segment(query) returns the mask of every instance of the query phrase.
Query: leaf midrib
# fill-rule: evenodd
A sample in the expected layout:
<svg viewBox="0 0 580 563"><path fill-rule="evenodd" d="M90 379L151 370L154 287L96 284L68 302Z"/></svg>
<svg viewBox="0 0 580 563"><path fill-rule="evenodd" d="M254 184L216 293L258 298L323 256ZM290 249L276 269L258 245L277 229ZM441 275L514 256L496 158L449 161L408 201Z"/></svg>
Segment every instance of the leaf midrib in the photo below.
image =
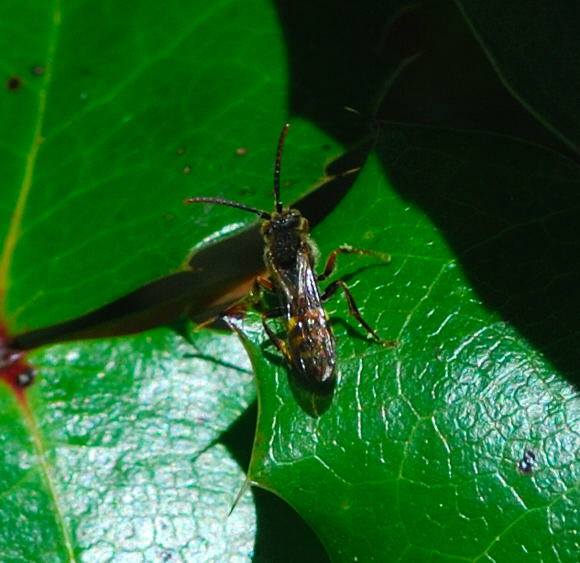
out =
<svg viewBox="0 0 580 563"><path fill-rule="evenodd" d="M47 93L52 80L55 55L61 23L61 7L60 0L54 0L52 24L52 28L48 36L46 59L46 68L38 95L37 110L24 172L14 210L11 215L0 259L0 310L3 314L4 320L8 327L12 324L6 316L5 297L10 287L10 270L14 253L21 231L22 218L25 210L34 176L36 162L43 139L43 132L46 108Z"/></svg>

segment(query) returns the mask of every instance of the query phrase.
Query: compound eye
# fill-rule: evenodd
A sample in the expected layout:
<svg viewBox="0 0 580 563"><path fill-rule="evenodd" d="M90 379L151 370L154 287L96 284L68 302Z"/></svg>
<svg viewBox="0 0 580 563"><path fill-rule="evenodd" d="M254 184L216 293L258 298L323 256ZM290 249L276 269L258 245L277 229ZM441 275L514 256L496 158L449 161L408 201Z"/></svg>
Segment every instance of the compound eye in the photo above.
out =
<svg viewBox="0 0 580 563"><path fill-rule="evenodd" d="M287 226L292 227L294 227L298 225L300 221L301 216L299 213L293 212L286 217L286 221Z"/></svg>

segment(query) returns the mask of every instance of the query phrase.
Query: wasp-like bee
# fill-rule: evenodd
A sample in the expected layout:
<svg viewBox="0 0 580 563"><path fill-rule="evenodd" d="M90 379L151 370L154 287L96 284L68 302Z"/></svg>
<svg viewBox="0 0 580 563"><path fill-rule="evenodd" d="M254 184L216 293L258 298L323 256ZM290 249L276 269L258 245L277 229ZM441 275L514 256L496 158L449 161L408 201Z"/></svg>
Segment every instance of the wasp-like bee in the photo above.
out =
<svg viewBox="0 0 580 563"><path fill-rule="evenodd" d="M373 339L385 345L395 345L390 341L383 341L362 317L344 280L335 280L322 293L318 283L330 276L334 270L338 254L372 255L388 261L388 255L344 245L331 252L322 273L317 275L315 271L318 249L310 236L308 220L296 209L284 206L280 198L280 172L282 151L289 124L285 124L279 138L274 171L274 192L275 210L270 213L236 202L214 197L195 197L185 200L186 203L208 203L228 206L255 213L262 219L261 232L264 242L264 263L269 274L268 278L258 278L258 283L267 290L275 292L279 300L279 307L262 315L264 328L269 337L305 384L318 389L330 388L334 382L336 362L336 348L334 335L322 303L340 288L345 295L350 312ZM279 338L268 325L267 318L284 317L287 335L286 340Z"/></svg>

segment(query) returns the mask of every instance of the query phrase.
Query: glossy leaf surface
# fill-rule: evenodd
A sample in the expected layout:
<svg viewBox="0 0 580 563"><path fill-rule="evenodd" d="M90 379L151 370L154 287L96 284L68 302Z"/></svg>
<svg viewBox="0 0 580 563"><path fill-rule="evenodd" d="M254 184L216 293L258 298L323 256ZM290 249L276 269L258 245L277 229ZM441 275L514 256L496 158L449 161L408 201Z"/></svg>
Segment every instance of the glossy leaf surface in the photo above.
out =
<svg viewBox="0 0 580 563"><path fill-rule="evenodd" d="M9 75L21 77L22 86L14 92L4 87L0 97L0 126L5 133L0 150L0 165L5 172L0 199L3 248L0 270L4 317L13 334L53 324L79 316L124 295L144 284L181 269L195 238L195 215L182 202L187 196L237 191L251 186L260 195L270 189L270 177L255 176L253 170L270 171L275 138L285 118L283 47L274 11L268 2L258 2L251 11L239 10L236 2L202 3L178 2L163 7L147 2L112 7L99 2L57 2L49 4L30 1L2 20L3 67ZM250 204L259 202L253 195L245 195ZM205 63L210 55L220 62ZM239 148L247 149L243 157L236 153ZM273 142L262 147L264 136Z"/></svg>
<svg viewBox="0 0 580 563"><path fill-rule="evenodd" d="M329 214L328 192L319 190L315 234L323 255L344 242L392 253L392 264L341 256L337 275L346 277L366 319L386 338L398 339L398 349L384 349L366 340L338 295L328 306L338 338L339 382L331 401L321 402L298 392L281 359L251 317L246 326L260 389L261 413L250 477L295 505L324 541L333 560L512 561L528 557L550 561L576 561L578 530L578 403L571 384L577 371L578 277L578 164L536 145L496 135L390 125L352 190ZM406 3L368 1L353 10L351 3L173 3L169 5L29 2L10 5L0 22L4 84L0 97L2 188L0 192L0 281L2 318L12 336L85 314L154 280L187 269L188 254L254 220L252 215L221 207L183 207L185 196L223 196L265 209L271 206L271 167L280 124L293 117L283 168L283 192L286 203L311 190L340 143L354 140L345 130L345 104L363 112L354 118L362 130L400 60L388 40ZM323 561L319 550L297 552L307 541L304 531L293 537L287 519L280 522L278 536L260 525L260 507L245 496L230 521L225 520L247 465L231 452L249 439L253 425L234 431L253 396L246 360L234 338L208 332L185 339L166 328L131 338L62 345L28 354L39 381L22 395L0 387L2 518L0 560L34 560L40 552L49 560L266 560L269 554L259 543L268 534L287 560ZM569 141L577 136L574 106L547 50L529 74L512 41L536 12L524 9L495 43L483 40L487 53L533 115ZM400 75L403 105L432 114L464 118L488 105L485 85L459 72L467 100L440 103L427 87L448 68L462 68L463 48L451 44L437 67L428 59L429 44L399 57L425 52L427 70L414 85ZM209 281L221 267L244 266L245 238L232 237L233 247L196 275ZM565 52L567 33L552 33L558 22L543 19L555 53ZM473 128L491 128L513 115L513 109ZM449 19L440 16L446 33L426 34L446 44ZM544 97L536 104L533 78L540 80ZM509 69L522 79L517 89L510 81ZM202 291L195 303L212 305ZM456 92L445 77L444 92Z"/></svg>
<svg viewBox="0 0 580 563"><path fill-rule="evenodd" d="M53 346L30 357L40 375L27 394L28 404L19 407L3 385L0 397L3 444L0 462L2 533L0 549L4 561L36 561L41 553L44 561L100 561L125 559L168 560L247 560L253 550L255 531L255 512L249 497L244 498L231 518L226 516L244 479L243 472L218 439L247 406L254 396L252 377L230 337L198 334L192 344L166 328L135 337ZM207 360L207 355L220 357L220 366Z"/></svg>
<svg viewBox="0 0 580 563"><path fill-rule="evenodd" d="M452 195L461 197L462 178L478 169L479 189L496 178L496 163L488 164L489 150L511 151L503 185L509 176L550 184L563 195L580 176L579 169L547 152L499 137L394 127L382 135L376 157L370 160L341 206L316 231L324 251L345 241L393 254L390 266L349 261L339 272L348 278L365 318L385 337L397 339L398 347L390 350L367 340L343 304L332 302L328 310L337 313L335 328L338 342L339 380L333 397L322 400L299 388L294 377L282 366L272 375L272 356L259 330L248 343L259 381L260 415L250 475L255 482L283 496L311 523L336 561L451 560L507 561L520 559L530 552L543 561L572 561L576 548L578 488L577 456L580 446L579 423L580 403L570 382L509 323L485 307L468 281L457 258L423 212L394 192L412 189L414 198L427 197L439 210ZM481 209L465 207L464 256L476 251L468 243ZM547 230L560 228L545 207L536 218ZM538 176L526 166L517 166L518 156L534 152ZM499 233L508 243L517 233ZM494 239L480 239L483 246L495 244ZM576 180L556 171L567 168ZM529 256L522 252L522 265Z"/></svg>

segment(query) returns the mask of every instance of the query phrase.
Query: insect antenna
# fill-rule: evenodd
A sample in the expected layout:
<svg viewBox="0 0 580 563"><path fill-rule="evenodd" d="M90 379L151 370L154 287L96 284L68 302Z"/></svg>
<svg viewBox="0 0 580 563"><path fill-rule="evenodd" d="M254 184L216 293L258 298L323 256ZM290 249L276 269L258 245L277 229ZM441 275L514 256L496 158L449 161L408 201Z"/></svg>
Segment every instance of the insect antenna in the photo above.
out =
<svg viewBox="0 0 580 563"><path fill-rule="evenodd" d="M284 142L290 125L289 122L283 126L280 136L277 149L274 171L274 189L275 209L277 213L281 213L283 208L282 202L280 198L280 178L281 160Z"/></svg>
<svg viewBox="0 0 580 563"><path fill-rule="evenodd" d="M228 206L248 211L256 214L262 218L269 220L271 219L271 215L264 211L233 201L220 198L210 197L192 197L183 201L187 204L194 203L205 203Z"/></svg>

